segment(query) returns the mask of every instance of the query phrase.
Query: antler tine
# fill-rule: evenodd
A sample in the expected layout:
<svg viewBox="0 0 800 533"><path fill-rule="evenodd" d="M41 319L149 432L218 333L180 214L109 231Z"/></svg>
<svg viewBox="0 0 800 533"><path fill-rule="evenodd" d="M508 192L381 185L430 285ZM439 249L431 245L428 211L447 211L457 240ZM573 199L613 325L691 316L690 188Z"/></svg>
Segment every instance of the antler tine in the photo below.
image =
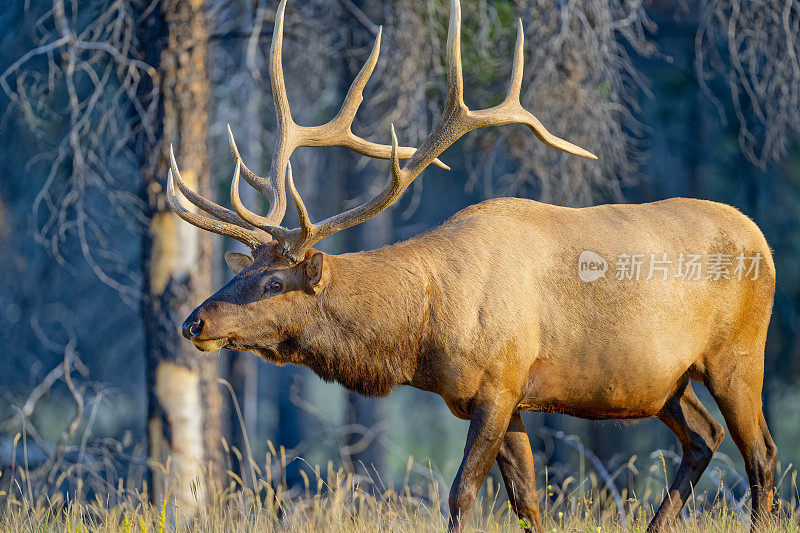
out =
<svg viewBox="0 0 800 533"><path fill-rule="evenodd" d="M228 125L228 134L230 147L236 163L235 178L232 182L231 189L231 199L232 205L237 214L248 223L265 231L269 232L271 228L279 227L285 212L285 200L283 209L281 210L274 207L277 200L274 187L270 187L265 195L268 199L270 203L270 210L266 217L259 215L248 210L241 202L238 192L238 180L240 169L244 171L245 179L249 183L253 184L248 176L262 179L250 171L244 163L240 154L231 130L230 125Z"/></svg>
<svg viewBox="0 0 800 533"><path fill-rule="evenodd" d="M170 160L170 168L174 182L183 195L193 204L204 211L216 217L221 220L234 224L246 229L251 229L252 227L249 223L232 211L210 201L198 194L186 185L178 168L174 155L173 147L171 144L169 156Z"/></svg>
<svg viewBox="0 0 800 533"><path fill-rule="evenodd" d="M279 241L285 240L290 231L278 225L272 225L262 222L267 219L252 212L245 207L241 201L239 194L239 182L241 162L237 159L230 191L231 203L237 214L250 223L270 234L274 238Z"/></svg>
<svg viewBox="0 0 800 533"><path fill-rule="evenodd" d="M282 126L293 122L291 115L285 84L282 63L283 24L286 0L281 0L278 6L275 19L270 54L269 70L272 94L279 125Z"/></svg>
<svg viewBox="0 0 800 533"><path fill-rule="evenodd" d="M250 222L267 232L269 228L279 226L285 214L286 206L286 198L284 178L289 154L297 146L292 140L297 127L292 118L284 78L282 62L283 25L286 0L281 0L277 9L270 52L269 69L271 88L277 121L275 153L269 175L265 179L251 171L244 163L237 149L230 126L228 125L229 142L235 158L240 162L245 180L268 199L270 209L266 217L261 217L252 213L250 218L242 217L249 221L255 219L259 222Z"/></svg>
<svg viewBox="0 0 800 533"><path fill-rule="evenodd" d="M308 214L308 211L300 195L295 186L293 179L291 163L289 163L287 169L287 178L289 189L295 204L298 214L301 230L299 237L299 239L306 240L315 232L317 228L315 224L312 223Z"/></svg>
<svg viewBox="0 0 800 533"><path fill-rule="evenodd" d="M371 76L379 58L382 35L382 25L378 31L372 50L367 60L351 84L346 95L340 110L334 118L326 124L314 127L297 127L303 134L298 142L298 146L325 146L338 145L365 156L382 159L389 159L392 147L365 140L352 132L352 125L359 108L363 100L363 91ZM403 159L409 158L415 153L416 147L399 147L399 157ZM450 167L437 158L432 162L447 171Z"/></svg>
<svg viewBox="0 0 800 533"><path fill-rule="evenodd" d="M594 154L572 143L551 134L537 118L523 107L520 102L520 97L524 64L524 33L522 20L518 18L518 27L511 79L506 97L500 105L485 110L469 111L469 118L471 119L470 130L482 127L518 123L528 126L537 138L546 145L571 154L593 159L598 159Z"/></svg>
<svg viewBox="0 0 800 533"><path fill-rule="evenodd" d="M304 245L306 249L323 238L342 230L354 226L371 218L391 205L404 191L410 183L407 176L400 167L399 158L399 147L394 125L390 124L391 138L391 153L390 157L391 177L383 192L369 201L351 209L328 218L314 226L315 230Z"/></svg>
<svg viewBox="0 0 800 533"><path fill-rule="evenodd" d="M461 9L459 0L451 0L451 5L446 49L447 93L444 115L446 115L448 109L454 112L458 107L466 111L467 109L463 99L463 77L461 55Z"/></svg>
<svg viewBox="0 0 800 533"><path fill-rule="evenodd" d="M378 30L372 50L367 60L351 84L346 95L340 110L331 122L332 125L338 126L344 130L349 132L361 103L363 102L363 91L377 63L379 57L382 34L382 25Z"/></svg>
<svg viewBox="0 0 800 533"><path fill-rule="evenodd" d="M290 248L290 255L292 259L302 258L305 251L318 241L334 233L358 224L367 220L393 203L407 187L409 183L407 176L400 167L398 142L393 123L391 128L391 179L382 193L361 205L328 218L316 224L311 223L306 208L295 188L289 173L289 186L296 203L303 231L296 237Z"/></svg>
<svg viewBox="0 0 800 533"><path fill-rule="evenodd" d="M509 84L509 88L505 100L519 104L520 100L521 89L524 66L524 33L522 20L521 17L518 21L517 37L513 61L511 80Z"/></svg>
<svg viewBox="0 0 800 533"><path fill-rule="evenodd" d="M391 127L392 141L390 158L391 160L392 178L384 193L361 205L339 214L332 216L317 224L311 222L307 209L294 183L290 163L287 169L287 178L289 190L297 208L301 228L297 229L287 230L283 228L271 228L279 231L280 236L273 234L280 244L282 254L293 262L302 260L306 250L325 237L339 231L353 226L370 218L387 207L404 191L408 184L404 180L399 163L399 148L393 125ZM233 207L239 212L236 202ZM232 199L235 191L232 187Z"/></svg>
<svg viewBox="0 0 800 533"><path fill-rule="evenodd" d="M469 110L463 101L463 78L460 45L461 12L459 0L451 0L451 7L446 54L448 81L448 94L442 116L422 145L403 168L403 172L409 174L409 183L430 164L432 160L467 132L482 127L519 123L528 126L538 139L547 145L569 153L593 159L598 158L589 151L551 134L536 117L522 107L519 98L522 80L524 57L524 33L521 20L519 19L512 75L507 96L501 104L488 109Z"/></svg>
<svg viewBox="0 0 800 533"><path fill-rule="evenodd" d="M231 223L212 219L190 211L184 208L176 194L173 179L173 171L171 167L168 172L167 187L167 196L168 202L171 208L180 218L193 225L200 228L214 233L233 238L254 249L265 241L254 231L246 229Z"/></svg>

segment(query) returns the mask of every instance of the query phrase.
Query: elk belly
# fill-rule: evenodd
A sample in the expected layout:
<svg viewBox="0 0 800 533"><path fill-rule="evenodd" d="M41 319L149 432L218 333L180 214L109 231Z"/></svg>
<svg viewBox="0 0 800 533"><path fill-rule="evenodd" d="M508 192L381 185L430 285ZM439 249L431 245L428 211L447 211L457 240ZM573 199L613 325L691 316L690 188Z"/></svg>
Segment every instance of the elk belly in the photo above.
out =
<svg viewBox="0 0 800 533"><path fill-rule="evenodd" d="M524 410L546 412L560 412L583 418L596 419L623 419L644 418L656 415L672 393L683 372L664 369L641 371L631 364L625 371L613 365L594 366L582 360L579 365L565 364L556 364L552 361L540 360L535 362L525 387L520 408Z"/></svg>

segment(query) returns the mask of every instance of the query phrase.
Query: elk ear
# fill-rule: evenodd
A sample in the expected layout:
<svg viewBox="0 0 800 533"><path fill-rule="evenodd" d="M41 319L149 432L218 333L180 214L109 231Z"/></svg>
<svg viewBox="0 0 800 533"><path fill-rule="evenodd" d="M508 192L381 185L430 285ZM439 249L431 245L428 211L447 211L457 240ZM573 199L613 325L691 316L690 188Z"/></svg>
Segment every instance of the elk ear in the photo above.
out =
<svg viewBox="0 0 800 533"><path fill-rule="evenodd" d="M305 265L305 280L309 288L313 290L318 286L322 278L323 270L323 255L321 252L317 252L304 261Z"/></svg>
<svg viewBox="0 0 800 533"><path fill-rule="evenodd" d="M232 272L236 275L253 263L253 258L245 254L234 252L226 252L224 256L226 263Z"/></svg>

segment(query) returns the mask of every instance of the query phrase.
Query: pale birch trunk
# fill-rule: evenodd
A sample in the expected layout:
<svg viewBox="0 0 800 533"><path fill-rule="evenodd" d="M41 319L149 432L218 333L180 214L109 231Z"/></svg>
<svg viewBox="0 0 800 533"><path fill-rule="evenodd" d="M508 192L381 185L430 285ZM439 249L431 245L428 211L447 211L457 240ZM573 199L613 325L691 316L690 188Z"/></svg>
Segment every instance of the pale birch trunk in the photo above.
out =
<svg viewBox="0 0 800 533"><path fill-rule="evenodd" d="M149 224L144 238L143 255L145 275L143 309L146 331L146 347L149 408L148 425L149 453L153 466L151 470L151 498L159 505L168 495L173 497L183 516L190 517L196 512L199 500L209 489L208 482L224 471L220 443L220 424L221 398L217 382L217 358L215 354L201 355L180 334L180 323L210 292L211 245L208 234L178 219L168 208L164 191L169 143L173 143L185 183L205 196L210 191L206 146L209 88L206 66L208 38L202 0L165 2L143 22L143 42L150 64L157 65L160 85L161 106L154 125L158 129L156 142L145 145L143 176L145 200L149 216Z"/></svg>

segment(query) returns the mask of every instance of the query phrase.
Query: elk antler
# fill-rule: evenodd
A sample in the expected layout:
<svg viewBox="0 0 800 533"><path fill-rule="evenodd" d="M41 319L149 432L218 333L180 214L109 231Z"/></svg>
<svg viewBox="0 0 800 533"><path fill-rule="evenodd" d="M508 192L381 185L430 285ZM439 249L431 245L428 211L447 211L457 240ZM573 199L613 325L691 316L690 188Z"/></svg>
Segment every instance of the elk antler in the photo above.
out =
<svg viewBox="0 0 800 533"><path fill-rule="evenodd" d="M436 162L439 155L448 147L471 130L483 127L516 123L527 125L537 138L545 144L568 153L597 160L595 154L549 133L539 120L520 104L520 95L523 71L523 56L524 34L521 20L519 20L512 76L507 95L503 102L495 107L473 111L466 106L463 99L463 81L460 46L461 13L459 0L451 0L451 7L446 54L447 76L447 98L441 117L425 140L405 165L401 168L399 162L405 150L399 147L393 125L391 129L391 180L380 194L360 205L315 224L311 222L306 209L289 176L289 186L299 214L301 228L290 230L282 230L279 240L286 256L294 260L302 259L306 250L323 238L372 218L397 200L418 175L432 163ZM265 231L271 230L259 225Z"/></svg>
<svg viewBox="0 0 800 533"><path fill-rule="evenodd" d="M204 229L233 237L253 247L266 241L259 230L270 235L279 243L281 255L292 261L301 261L306 251L322 238L372 218L397 200L419 174L432 163L449 170L437 157L448 147L468 132L481 127L517 123L526 125L546 145L576 155L596 159L593 154L548 132L538 119L522 107L519 99L522 79L524 38L521 19L519 23L511 83L505 100L495 107L472 111L463 102L463 81L460 50L461 13L459 0L452 0L447 43L447 98L441 117L419 149L398 146L393 125L391 129L392 146L376 144L352 134L352 124L363 97L363 90L376 64L380 48L381 28L378 33L370 56L353 82L337 115L328 123L317 126L301 126L295 123L291 115L283 75L281 56L285 0L281 0L276 14L269 68L278 129L271 169L267 178L263 178L250 171L241 159L229 126L229 142L237 164L230 190L233 212L203 198L184 186L172 156L169 187L170 204L182 218ZM341 146L366 156L391 160L391 180L377 196L358 206L313 224L303 201L294 185L289 159L294 149L301 146ZM238 193L240 170L247 182L267 197L271 206L266 216L257 215L243 206ZM300 228L288 229L280 225L286 210L285 179L299 214ZM221 220L217 221L187 211L180 206L172 186L172 173L176 176L179 188L193 204ZM401 169L399 159L411 158Z"/></svg>
<svg viewBox="0 0 800 533"><path fill-rule="evenodd" d="M229 141L237 165L232 187L232 203L235 213L200 196L186 186L181 179L170 148L171 170L180 190L193 204L224 222L217 221L191 212L181 207L178 199L174 195L174 188L170 188L170 204L179 216L198 227L235 238L243 242L255 236L259 238L256 245L269 240L267 233L282 243L302 232L284 229L280 225L286 210L285 176L289 170L289 159L295 148L303 146L340 146L369 157L387 159L392 156L392 147L368 141L352 133L352 124L363 98L363 90L373 71L379 56L382 27L378 32L371 54L351 85L338 114L326 124L315 126L301 126L294 122L291 114L283 75L282 60L283 23L286 0L281 0L276 15L269 64L271 86L277 121L276 143L270 172L266 178L256 175L244 163L236 146L230 127L228 127ZM266 216L256 215L244 206L238 196L238 178L240 173L244 175L245 180L267 198L270 208ZM400 147L399 158L410 158L416 150L412 147ZM448 166L437 159L432 163L449 170ZM262 231L252 232L252 227L258 228ZM242 228L251 233L243 234ZM289 248L282 246L285 253Z"/></svg>

